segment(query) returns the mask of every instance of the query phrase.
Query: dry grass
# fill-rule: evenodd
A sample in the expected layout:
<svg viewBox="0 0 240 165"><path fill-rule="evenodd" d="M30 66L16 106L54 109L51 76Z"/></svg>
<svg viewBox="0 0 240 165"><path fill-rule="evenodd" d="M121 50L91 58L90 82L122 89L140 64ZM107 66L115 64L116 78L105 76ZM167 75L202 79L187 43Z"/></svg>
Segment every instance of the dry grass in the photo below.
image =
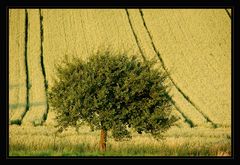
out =
<svg viewBox="0 0 240 165"><path fill-rule="evenodd" d="M160 141L156 140L147 134L140 135L134 132L132 133L133 137L131 141L115 142L110 133L108 134L107 151L107 155L125 155L129 156L134 155L140 155L145 156L149 155L158 156L204 156L227 156L231 155L231 146L230 133L229 129L200 129L190 129L171 128L165 135L165 139ZM60 134L55 133L56 129L52 126L40 126L36 127L30 126L10 126L10 132L9 136L10 144L10 153L26 152L30 155L35 152L50 151L49 155L53 154L56 152L61 155L61 153L68 152L71 156L71 154L83 155L87 154L91 155L94 154L98 155L99 139L99 131L91 132L88 127L84 126L77 132L72 127Z"/></svg>

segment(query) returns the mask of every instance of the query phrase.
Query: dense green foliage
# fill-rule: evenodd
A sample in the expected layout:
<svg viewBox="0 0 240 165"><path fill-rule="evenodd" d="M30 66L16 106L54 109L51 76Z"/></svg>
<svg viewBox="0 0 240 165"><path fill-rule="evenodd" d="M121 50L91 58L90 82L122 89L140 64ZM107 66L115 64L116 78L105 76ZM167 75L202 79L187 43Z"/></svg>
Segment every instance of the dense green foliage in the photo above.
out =
<svg viewBox="0 0 240 165"><path fill-rule="evenodd" d="M139 133L150 133L156 138L160 137L162 132L166 131L176 120L175 116L171 116L172 107L171 97L168 93L168 87L166 84L167 75L158 69L153 69L154 62L142 62L134 56L130 58L125 54L114 54L108 51L103 52L99 52L95 55L91 56L86 62L76 58L72 60L66 60L61 64L57 66L57 75L53 86L49 92L49 99L50 105L57 113L58 128L63 129L69 126L77 127L83 123L87 123L91 126L92 130L102 129L107 131L111 130L114 138L118 140L131 137L129 128L132 128Z"/></svg>

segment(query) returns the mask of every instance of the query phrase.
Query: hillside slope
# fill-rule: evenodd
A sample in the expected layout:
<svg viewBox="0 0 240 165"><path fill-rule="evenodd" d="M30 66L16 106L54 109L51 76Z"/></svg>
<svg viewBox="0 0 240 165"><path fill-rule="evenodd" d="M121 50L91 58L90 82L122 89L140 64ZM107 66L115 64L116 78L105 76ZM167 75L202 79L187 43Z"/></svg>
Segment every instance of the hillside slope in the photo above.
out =
<svg viewBox="0 0 240 165"><path fill-rule="evenodd" d="M46 95L47 88L51 88L53 78L55 74L55 64L62 60L65 55L72 56L77 56L83 59L87 59L90 55L99 49L103 49L109 47L115 51L127 51L131 54L138 54L141 59L154 59L158 60L158 67L164 69L171 73L169 79L172 86L171 94L173 95L175 108L175 113L182 118L181 126L214 126L218 125L231 126L231 20L228 14L230 10L220 9L107 9L40 9L42 10L30 9L26 11L22 9L10 9L10 16L10 87L14 87L16 81L18 85L26 83L24 75L20 76L18 72L21 70L21 74L26 73L26 68L23 60L24 50L24 40L26 25L24 28L26 12L29 23L28 27L27 56L28 57L29 81L32 86L29 90L29 101L30 109L26 116L26 121L36 121L37 119L44 120L44 113L48 113L48 107ZM10 90L10 107L17 102L17 98L26 98L24 94L19 94L19 89L27 89L16 85L16 88ZM16 80L16 77L23 79L21 83ZM21 52L21 59L16 55ZM12 110L10 110L10 117L13 116ZM16 39L20 43L17 47ZM35 117L31 117L33 113Z"/></svg>

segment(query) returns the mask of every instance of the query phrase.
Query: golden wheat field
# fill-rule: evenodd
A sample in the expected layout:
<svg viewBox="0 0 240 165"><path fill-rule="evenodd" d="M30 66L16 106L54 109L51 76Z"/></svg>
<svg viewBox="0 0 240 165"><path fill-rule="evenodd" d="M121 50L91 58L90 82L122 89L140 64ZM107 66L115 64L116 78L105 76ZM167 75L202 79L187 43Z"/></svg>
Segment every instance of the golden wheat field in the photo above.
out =
<svg viewBox="0 0 240 165"><path fill-rule="evenodd" d="M154 140L149 136L133 134L133 140L124 142L115 142L109 134L109 155L126 155L185 156L202 155L225 156L231 155L231 20L228 14L231 13L231 9L9 9L9 147L11 155L27 155L35 151L35 155L60 155L63 151L67 155L80 155L77 151L90 155L99 154L94 152L97 147L99 132L91 132L85 125L79 133L71 129L59 135L55 134L54 121L54 114L48 105L47 90L53 86L53 79L56 73L55 65L62 60L66 54L70 58L75 56L85 60L100 49L109 48L117 52L126 52L130 55L137 55L141 59L154 59L158 61L157 67L170 73L169 78L172 87L170 92L174 101L174 114L181 118L176 127L170 129L166 134L165 140L159 142ZM190 152L183 152L182 148ZM50 152L41 153L45 150ZM158 148L165 148L163 151Z"/></svg>

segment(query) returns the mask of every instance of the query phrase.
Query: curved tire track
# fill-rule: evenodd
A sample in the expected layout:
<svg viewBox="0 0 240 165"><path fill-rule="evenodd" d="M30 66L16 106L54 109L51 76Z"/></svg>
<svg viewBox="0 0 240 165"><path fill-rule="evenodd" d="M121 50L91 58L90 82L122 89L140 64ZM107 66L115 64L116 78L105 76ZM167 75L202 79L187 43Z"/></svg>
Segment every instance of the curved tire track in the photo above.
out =
<svg viewBox="0 0 240 165"><path fill-rule="evenodd" d="M137 45L142 56L145 62L146 60L146 59L144 55L143 50L142 50L137 36L133 28L132 24L128 10L129 9L125 9L129 23L130 26L135 39Z"/></svg>
<svg viewBox="0 0 240 165"><path fill-rule="evenodd" d="M22 124L22 120L26 114L29 110L29 104L30 106L29 97L29 89L30 91L29 77L28 60L28 50L27 52L28 46L28 25L29 27L28 14L27 9L25 9L25 35L24 46L25 44L24 51L24 57L26 73L26 104L25 111L21 114L21 118L17 119L19 121L12 121L10 122L16 124L20 125Z"/></svg>
<svg viewBox="0 0 240 165"><path fill-rule="evenodd" d="M196 126L191 119L186 116L176 104L174 100L172 99L171 98L171 102L179 113L181 114L184 119L185 124L186 123L192 128Z"/></svg>
<svg viewBox="0 0 240 165"><path fill-rule="evenodd" d="M139 9L140 14L143 22L143 24L151 40L151 43L153 48L161 63L163 68L166 72L167 73L169 78L172 83L176 88L189 103L204 117L206 121L207 122L211 123L213 127L217 127L217 126L207 115L203 113L197 105L192 101L190 99L178 86L174 81L170 75L166 67L162 58L161 57L161 56L154 43L153 40L152 36L147 26L145 21L144 16L142 9Z"/></svg>
<svg viewBox="0 0 240 165"><path fill-rule="evenodd" d="M136 42L140 52L145 62L146 60L146 59L142 49L140 45L140 43L138 39L137 35L133 27L130 17L128 10L129 9L125 9L129 23L130 26ZM194 127L196 126L191 119L188 118L181 110L176 104L174 100L171 99L171 103L173 104L176 109L181 115L184 119L184 123L185 121L190 127Z"/></svg>
<svg viewBox="0 0 240 165"><path fill-rule="evenodd" d="M46 97L46 102L47 106L46 108L46 112L44 113L43 120L46 121L48 113L49 107L47 92L48 90L48 86L46 77L46 73L44 63L43 48L43 43L44 39L43 34L44 30L43 32L43 17L41 11L41 9L39 9L40 26L40 55L41 67L44 80L45 93Z"/></svg>
<svg viewBox="0 0 240 165"><path fill-rule="evenodd" d="M226 9L225 10L226 12L230 19L231 19L231 15L229 11Z"/></svg>

